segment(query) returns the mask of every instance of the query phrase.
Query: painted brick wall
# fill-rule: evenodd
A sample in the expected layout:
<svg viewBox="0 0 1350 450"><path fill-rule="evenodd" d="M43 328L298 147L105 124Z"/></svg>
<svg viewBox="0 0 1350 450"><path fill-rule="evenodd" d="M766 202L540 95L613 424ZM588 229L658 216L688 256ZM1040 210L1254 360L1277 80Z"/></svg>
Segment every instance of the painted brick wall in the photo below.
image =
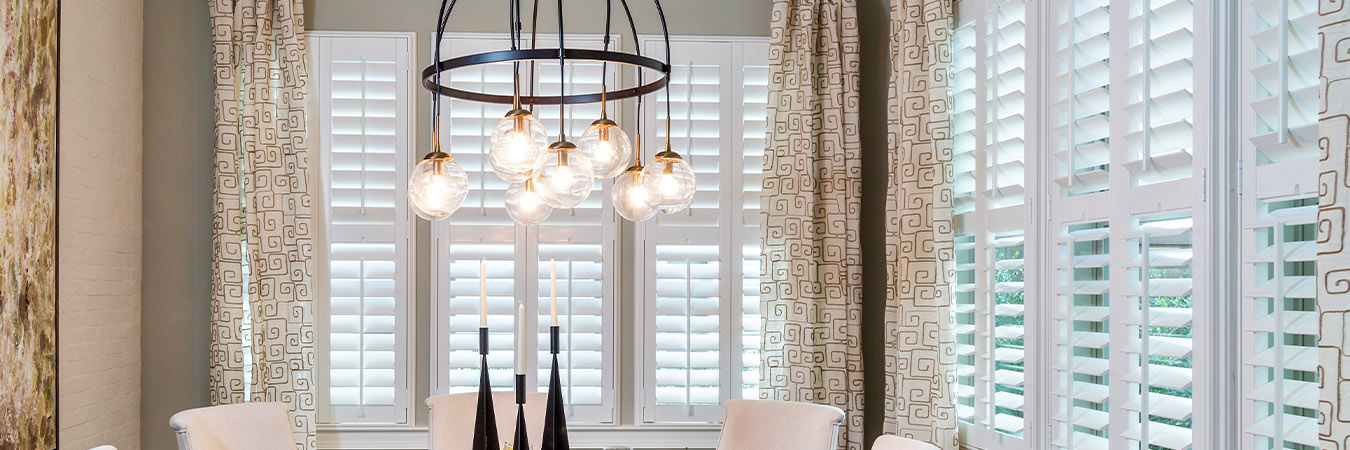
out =
<svg viewBox="0 0 1350 450"><path fill-rule="evenodd" d="M121 450L140 449L140 344L142 221L142 0L63 0L61 8L59 119L59 203L58 210L59 270L59 418L61 450L84 450L107 443Z"/></svg>

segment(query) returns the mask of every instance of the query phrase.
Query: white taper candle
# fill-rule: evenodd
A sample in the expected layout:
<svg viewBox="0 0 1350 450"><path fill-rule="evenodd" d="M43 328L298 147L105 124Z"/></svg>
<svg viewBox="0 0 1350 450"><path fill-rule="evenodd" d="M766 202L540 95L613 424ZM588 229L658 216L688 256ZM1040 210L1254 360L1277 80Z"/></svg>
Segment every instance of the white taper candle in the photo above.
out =
<svg viewBox="0 0 1350 450"><path fill-rule="evenodd" d="M525 328L526 322L525 307L522 301L518 306L518 323L515 331L516 339L516 374L525 374L525 360L526 356L525 345Z"/></svg>
<svg viewBox="0 0 1350 450"><path fill-rule="evenodd" d="M485 328L488 326L487 294L486 291L486 278L485 261L480 258L480 327Z"/></svg>

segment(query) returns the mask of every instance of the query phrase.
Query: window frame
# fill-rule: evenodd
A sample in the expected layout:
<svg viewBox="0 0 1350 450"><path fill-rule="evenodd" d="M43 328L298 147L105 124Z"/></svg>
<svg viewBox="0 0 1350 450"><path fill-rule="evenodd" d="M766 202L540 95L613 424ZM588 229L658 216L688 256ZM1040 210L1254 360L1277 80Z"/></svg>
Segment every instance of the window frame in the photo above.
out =
<svg viewBox="0 0 1350 450"><path fill-rule="evenodd" d="M313 103L318 111L309 122L318 135L317 157L311 159L311 171L318 186L315 202L320 226L314 226L315 241L324 243L314 247L315 312L316 350L315 380L326 380L330 375L330 305L331 300L330 249L331 244L329 227L330 209L329 177L331 136L323 119L329 116L330 104L321 96L328 84L318 63L326 60L328 48L320 42L325 39L345 39L380 38L401 40L407 51L402 62L409 78L414 75L414 56L416 52L416 32L320 31L309 31L307 38L312 49L308 63L316 79ZM416 288L418 281L416 266L418 255L416 242L417 230L416 218L410 208L405 208L403 220L407 228L404 236L407 253L403 275L406 280L400 288L407 298L401 305L402 342L404 355L401 380L395 380L395 396L405 409L402 418L393 422L339 422L334 420L328 390L321 387L317 391L317 425L321 428L348 426L357 427L407 427L415 418L410 405L415 404L417 379L416 364L418 328L414 319L417 313ZM416 148L417 124L416 116L415 83L408 82L404 88L407 94L406 149L396 149L396 163L403 158L401 172L407 174L413 166L411 151Z"/></svg>
<svg viewBox="0 0 1350 450"><path fill-rule="evenodd" d="M609 295L615 300L609 303L612 320L610 336L616 356L607 376L613 379L613 422L606 424L572 424L574 444L588 448L619 444L645 448L715 447L721 423L644 422L640 380L644 371L624 368L627 361L642 358L643 349L620 341L631 335L644 336L642 290L642 272L619 265L643 256L642 226L615 220L613 231L613 276L616 280ZM421 257L427 257L417 247L428 246L433 257L446 242L435 235L436 224L420 229L420 221L409 212L410 239L408 260L406 316L406 381L399 395L408 407L401 423L335 422L326 411L328 393L319 389L320 420L318 424L320 448L425 448L428 434L423 415L415 413L426 392L434 396L441 376L437 371L436 319L430 319L429 326L418 327L420 309L436 315L440 302L417 299ZM325 245L316 246L317 338L316 380L328 376L328 319L329 309L328 230L319 229L314 237ZM417 36L415 32L309 31L313 62L320 58L318 41L323 38L395 38L407 41L409 55L408 80L416 79L415 64ZM408 83L410 118L407 129L409 145L402 170L410 170L416 162L413 148L424 143L416 128L423 99L415 83ZM324 189L329 146L321 142L311 166L315 171L321 220L327 221L328 192ZM768 36L671 35L671 41L769 43ZM624 118L631 136L639 119L632 101L614 105L610 112ZM446 38L503 38L506 33L447 33ZM437 293L435 264L429 257L430 292ZM317 123L323 117L321 112L310 119L322 142L328 138ZM639 42L655 41L660 35L638 35ZM740 342L740 331L726 335L732 344ZM419 354L429 355L429 365L419 364ZM648 141L646 154L650 155L657 141ZM325 109L322 99L316 96L316 108ZM735 262L740 263L740 251L733 251ZM527 301L528 312L538 308ZM416 370L418 366L428 367L429 372ZM738 156L723 152L724 159ZM634 321L632 326L622 325L625 320ZM419 344L430 350L419 353ZM739 359L739 344L733 353ZM538 376L532 372L528 375L532 381Z"/></svg>
<svg viewBox="0 0 1350 450"><path fill-rule="evenodd" d="M1194 158L1187 190L1161 211L1187 210L1194 221L1194 291L1192 295L1194 372L1191 435L1194 448L1252 448L1247 428L1251 423L1247 385L1251 370L1243 339L1249 340L1248 265L1253 209L1263 205L1256 197L1257 166L1248 137L1252 119L1249 29L1251 1L1231 2L1197 0L1194 4L1194 45L1193 128ZM1060 196L1054 180L1036 180L1046 189L1028 202L1038 205L1036 230L1043 242L1035 251L1046 252L1037 274L1027 274L1028 285L1034 277L1050 289L1056 289L1060 272L1055 266L1059 226L1080 222L1109 222L1116 227L1121 207L1086 200L1095 196ZM1030 89L1053 94L1057 70L1053 56L1059 37L1055 34L1056 12L1045 2L1026 0L1028 19L1051 25L1028 27L1029 54L1038 55L1028 60ZM1028 412L1045 431L1035 432L1029 420L1026 437L1032 448L1049 448L1055 437L1053 382L1046 376L1040 392L1030 395L1047 401L1040 412ZM1044 145L1054 145L1052 98L1031 94L1027 114L1044 124L1032 130ZM1112 64L1112 111L1128 112L1123 106L1135 102L1125 92L1133 87L1124 81L1125 64ZM1049 353L1039 365L1049 372L1055 355L1054 325L1043 327L1034 345ZM1113 163L1131 160L1122 129L1113 122L1111 149ZM1133 230L1114 230L1103 240L1123 252L1129 243L1139 243ZM1134 294L1119 290L1122 285L1112 268L1111 311L1119 312L1114 305L1135 299ZM976 448L1002 448L1003 440L973 439L963 429L961 445ZM1110 190L1126 187L1120 198L1129 199L1128 191L1147 190L1154 186L1113 181ZM1111 13L1112 35L1132 33L1132 28L1123 27L1122 12ZM1124 213L1123 225L1155 208L1135 204ZM1113 333L1108 356L1117 360L1126 344ZM1054 322L1050 305L1057 299L1047 290L1041 319ZM1120 418L1113 418L1109 435L1115 447L1126 430L1117 428ZM1111 180L1131 177L1125 167L1112 165ZM1309 195L1316 177L1302 176L1302 196ZM1112 39L1110 59L1124 58L1119 49L1133 44L1118 44ZM1028 159L1051 157L1048 149L1029 150ZM1131 7L1129 0L1109 0L1111 10ZM1111 382L1113 392L1126 384L1115 378ZM1054 161L1035 163L1039 167L1053 169ZM1112 410L1117 409L1118 397L1112 393ZM1112 257L1111 266L1125 262Z"/></svg>
<svg viewBox="0 0 1350 450"><path fill-rule="evenodd" d="M636 332L633 358L638 361L633 402L638 426L719 427L726 400L741 398L743 349L741 345L744 315L741 294L740 277L730 276L742 266L742 232L746 211L744 206L736 207L735 194L744 182L744 120L735 120L743 116L744 98L735 92L743 90L746 60L744 53L748 45L769 44L769 37L747 37L684 35L669 37L673 47L682 44L726 46L726 51L719 54L719 67L732 67L719 73L732 76L721 84L719 117L729 118L730 135L719 134L718 174L727 176L719 177L718 204L735 211L720 218L719 227L719 279L728 281L719 284L719 366L725 369L719 372L719 404L702 406L658 405L655 396L655 299L655 272L646 268L655 265L657 218L633 225L634 277L629 282ZM665 104L665 96L651 96L641 120L650 137L645 156L664 145L663 121L658 107ZM639 45L659 59L664 57L664 47L654 52L662 42L661 35L639 35ZM681 50L672 48L672 58L677 57ZM690 155L682 149L674 148L688 159ZM688 414L678 414L679 409L689 410ZM672 66L679 66L679 61L671 61ZM672 96L672 103L681 102Z"/></svg>

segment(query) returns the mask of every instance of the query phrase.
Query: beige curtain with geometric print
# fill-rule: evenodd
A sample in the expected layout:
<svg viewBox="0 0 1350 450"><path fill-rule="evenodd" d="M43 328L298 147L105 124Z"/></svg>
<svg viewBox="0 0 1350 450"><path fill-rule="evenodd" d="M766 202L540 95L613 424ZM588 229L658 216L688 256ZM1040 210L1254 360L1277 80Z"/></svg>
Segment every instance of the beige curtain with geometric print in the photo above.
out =
<svg viewBox="0 0 1350 450"><path fill-rule="evenodd" d="M1319 126L1321 155L1319 185L1317 280L1317 302L1320 320L1319 354L1320 358L1321 398L1319 405L1321 448L1329 450L1350 450L1350 219L1350 136L1350 6L1346 2L1321 1L1320 5L1321 77L1321 105Z"/></svg>
<svg viewBox="0 0 1350 450"><path fill-rule="evenodd" d="M302 0L208 0L214 53L215 112L215 146L211 350L210 384L212 405L256 401L288 403L298 450L316 449L315 424L316 399L314 382L315 346L312 274L313 245L305 100L307 87L306 50Z"/></svg>
<svg viewBox="0 0 1350 450"><path fill-rule="evenodd" d="M956 358L954 344L951 285L954 275L953 205L952 184L954 179L950 116L949 69L952 59L950 41L953 19L953 0L892 0L892 65L889 104L890 179L887 195L887 221L888 301L886 307L886 378L885 432L929 442L945 450L957 450L957 421L953 391Z"/></svg>
<svg viewBox="0 0 1350 450"><path fill-rule="evenodd" d="M840 430L840 449L863 450L863 367L861 343L862 280L859 232L861 182L861 155L859 133L860 70L858 23L854 0L778 0L773 4L770 55L769 141L765 161L761 204L765 230L761 270L762 351L761 396L768 399L826 404L842 408L847 416Z"/></svg>

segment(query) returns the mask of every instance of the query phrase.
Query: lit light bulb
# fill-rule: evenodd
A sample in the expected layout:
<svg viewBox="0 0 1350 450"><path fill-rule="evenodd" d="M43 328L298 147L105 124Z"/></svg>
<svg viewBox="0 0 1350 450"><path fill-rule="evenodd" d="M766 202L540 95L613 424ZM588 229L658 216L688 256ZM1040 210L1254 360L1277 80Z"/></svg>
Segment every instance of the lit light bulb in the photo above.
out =
<svg viewBox="0 0 1350 450"><path fill-rule="evenodd" d="M671 213L682 210L690 205L696 191L696 177L691 166L674 152L667 150L656 154L654 163L642 170L642 182L652 193L652 205L662 212Z"/></svg>
<svg viewBox="0 0 1350 450"><path fill-rule="evenodd" d="M541 190L540 194L546 203L555 208L570 208L579 204L588 197L594 185L592 165L588 157L573 144L564 140L551 145L543 156L539 158L534 170L533 179L535 188Z"/></svg>
<svg viewBox="0 0 1350 450"><path fill-rule="evenodd" d="M532 174L536 160L544 153L547 137L542 125L529 111L521 109L513 109L493 129L490 140L489 160L494 172L502 179L509 182L519 182L529 178Z"/></svg>
<svg viewBox="0 0 1350 450"><path fill-rule="evenodd" d="M626 133L614 122L602 116L602 118L593 122L580 139L578 146L590 159L595 177L600 178L613 178L624 172L626 164L632 159L633 147Z"/></svg>
<svg viewBox="0 0 1350 450"><path fill-rule="evenodd" d="M629 168L615 180L612 193L612 202L616 211L627 220L635 222L641 222L653 218L658 211L652 206L653 192L642 180L643 167L638 164Z"/></svg>
<svg viewBox="0 0 1350 450"><path fill-rule="evenodd" d="M658 185L662 196L666 197L677 196L680 192L681 184L677 177L668 171L662 174L659 178ZM670 163L665 163L667 170L670 170Z"/></svg>
<svg viewBox="0 0 1350 450"><path fill-rule="evenodd" d="M518 223L526 225L535 225L545 220L551 213L553 208L546 203L540 192L536 191L533 180L527 179L526 181L512 184L508 189L505 196L506 209L509 215Z"/></svg>
<svg viewBox="0 0 1350 450"><path fill-rule="evenodd" d="M572 183L573 173L570 165L563 164L558 166L556 171L552 172L548 177L551 184L552 190L557 191L566 190L570 185Z"/></svg>
<svg viewBox="0 0 1350 450"><path fill-rule="evenodd" d="M435 152L426 156L414 169L409 178L407 192L409 203L415 213L426 220L436 221L447 218L460 207L467 196L468 188L467 174L463 170L447 153Z"/></svg>

